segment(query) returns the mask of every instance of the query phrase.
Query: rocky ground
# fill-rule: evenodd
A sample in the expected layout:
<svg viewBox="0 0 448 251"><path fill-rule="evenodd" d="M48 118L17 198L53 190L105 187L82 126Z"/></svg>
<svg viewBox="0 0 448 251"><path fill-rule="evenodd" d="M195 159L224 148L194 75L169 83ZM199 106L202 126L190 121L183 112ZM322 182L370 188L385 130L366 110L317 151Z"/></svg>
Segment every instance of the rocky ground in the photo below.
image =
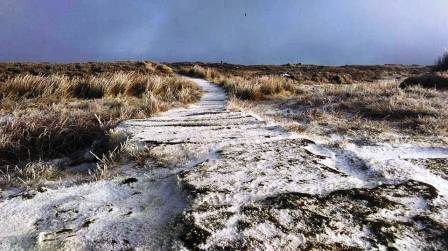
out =
<svg viewBox="0 0 448 251"><path fill-rule="evenodd" d="M112 250L135 249L163 250L170 249L210 250L229 249L291 250L315 248L320 249L373 249L394 248L402 250L414 249L443 250L448 249L448 182L445 169L448 157L448 146L389 143L367 145L347 144L334 144L316 137L287 131L281 125L273 123L247 111L229 108L226 95L222 89L203 80L195 79L205 92L200 102L187 108L172 110L149 119L125 121L118 128L132 135L128 146L148 150L148 158L143 169L126 165L114 179L55 189L47 189L12 195L0 203L0 249L70 249L81 250L104 249Z"/></svg>

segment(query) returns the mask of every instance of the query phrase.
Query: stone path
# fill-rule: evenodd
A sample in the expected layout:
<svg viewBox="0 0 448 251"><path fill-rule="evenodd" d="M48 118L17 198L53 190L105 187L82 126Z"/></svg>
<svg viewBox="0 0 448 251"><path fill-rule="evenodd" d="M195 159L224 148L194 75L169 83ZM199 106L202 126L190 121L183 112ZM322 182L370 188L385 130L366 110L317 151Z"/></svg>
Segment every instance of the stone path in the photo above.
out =
<svg viewBox="0 0 448 251"><path fill-rule="evenodd" d="M182 188L188 195L188 205L181 218L182 233L177 237L179 245L192 249L268 249L333 248L375 248L394 247L401 249L432 247L437 248L446 247L447 243L442 236L447 233L445 216L447 212L446 194L448 181L411 162L416 159L436 159L448 157L448 148L374 146L366 147L350 146L344 149L323 145L287 132L280 127L268 123L251 114L226 109L226 96L222 89L203 80L194 79L205 91L202 101L188 109L173 110L153 119L127 122L123 126L133 135L136 142L151 144L153 156L172 166L183 167L178 175Z"/></svg>

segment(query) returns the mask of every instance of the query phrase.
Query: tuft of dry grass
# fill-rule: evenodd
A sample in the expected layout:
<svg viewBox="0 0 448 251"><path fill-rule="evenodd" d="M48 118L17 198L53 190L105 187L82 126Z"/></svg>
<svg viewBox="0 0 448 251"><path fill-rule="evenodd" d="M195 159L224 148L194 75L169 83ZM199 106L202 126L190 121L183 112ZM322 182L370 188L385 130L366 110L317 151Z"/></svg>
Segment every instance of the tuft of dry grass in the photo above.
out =
<svg viewBox="0 0 448 251"><path fill-rule="evenodd" d="M210 81L218 81L222 78L225 77L217 71L211 68L205 68L201 66L197 65L195 65L191 67L181 67L178 71L178 73L192 77L201 78L206 79Z"/></svg>
<svg viewBox="0 0 448 251"><path fill-rule="evenodd" d="M58 167L49 163L41 161L35 162L30 162L26 164L22 167L15 166L10 168L9 166L3 169L0 169L0 184L5 183L20 183L25 186L38 185L48 180L54 180L60 175L60 171Z"/></svg>
<svg viewBox="0 0 448 251"><path fill-rule="evenodd" d="M299 93L299 89L297 89L293 81L285 78L273 76L262 76L260 77L250 78L234 77L230 77L222 79L218 84L222 85L227 91L230 95L244 100L257 100L277 98L294 96Z"/></svg>
<svg viewBox="0 0 448 251"><path fill-rule="evenodd" d="M156 71L167 74L172 74L174 72L173 69L166 65L162 64L158 64L155 68Z"/></svg>
<svg viewBox="0 0 448 251"><path fill-rule="evenodd" d="M100 139L106 136L107 131L114 123L100 124L94 114L75 109L69 110L58 107L51 107L43 110L29 110L17 116L13 119L0 127L0 133L2 136L0 143L0 151L8 156L9 162L11 164L29 159L33 159L57 157L72 153L83 148L90 146L95 139Z"/></svg>
<svg viewBox="0 0 448 251"><path fill-rule="evenodd" d="M193 82L177 77L169 75L151 75L134 72L116 72L76 77L71 77L64 75L20 75L10 78L0 86L0 170L14 166L25 167L28 163L55 158L76 156L89 151L100 157L115 147L110 138L110 130L122 120L136 118L143 118L168 109L174 106L181 106L199 100L201 93L200 88Z"/></svg>

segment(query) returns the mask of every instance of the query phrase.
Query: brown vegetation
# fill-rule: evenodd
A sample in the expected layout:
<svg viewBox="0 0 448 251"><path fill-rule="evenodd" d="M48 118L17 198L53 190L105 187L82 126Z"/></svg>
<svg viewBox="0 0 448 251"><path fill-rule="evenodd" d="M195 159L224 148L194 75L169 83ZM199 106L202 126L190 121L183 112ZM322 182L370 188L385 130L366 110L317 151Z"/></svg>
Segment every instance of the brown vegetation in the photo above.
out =
<svg viewBox="0 0 448 251"><path fill-rule="evenodd" d="M299 90L295 86L293 81L281 77L267 76L260 76L262 77L249 78L237 77L233 77L225 78L219 82L228 92L232 96L245 100L259 100L272 98L287 97L297 94Z"/></svg>
<svg viewBox="0 0 448 251"><path fill-rule="evenodd" d="M206 68L198 65L194 65L192 66L187 66L178 68L178 73L192 77L206 79L210 81L216 81L216 82L220 80L225 76L219 72L218 71L211 68Z"/></svg>
<svg viewBox="0 0 448 251"><path fill-rule="evenodd" d="M430 81L422 81L418 75L424 73L429 74L429 67L392 65L378 66L351 66L335 67L302 65L264 66L246 66L222 64L200 64L190 66L186 63L173 64L179 73L207 79L225 87L232 96L245 100L255 100L270 99L269 103L274 105L278 110L287 111L286 116L300 122L302 126L294 126L301 130L323 130L327 133L332 130L340 133L351 132L374 134L390 130L397 130L398 132L422 135L448 135L448 114L444 109L448 104L448 93L421 88L428 87L442 89L446 84L445 74L441 73L431 75ZM412 76L401 85L395 80L410 76ZM389 79L381 82L377 79Z"/></svg>
<svg viewBox="0 0 448 251"><path fill-rule="evenodd" d="M223 86L227 91L231 97L235 97L246 100L258 100L292 96L297 93L298 89L295 88L294 81L283 77L275 76L262 76L248 77L225 75L220 73L214 69L201 67L201 66L196 65L192 67L183 67L179 69L179 73L182 74L194 77L203 78L211 81Z"/></svg>
<svg viewBox="0 0 448 251"><path fill-rule="evenodd" d="M443 72L448 70L448 52L447 52L436 60L436 64L432 68L433 72L416 76L412 76L406 79L401 83L400 87L404 88L411 86L420 86L426 88L432 88L440 90L448 90L448 72Z"/></svg>
<svg viewBox="0 0 448 251"><path fill-rule="evenodd" d="M98 157L117 146L110 142L109 132L120 120L135 118L143 118L172 107L187 104L198 100L201 94L199 87L194 83L169 74L170 70L167 66L154 65L155 71L151 74L145 71L109 72L100 74L72 75L54 74L42 75L21 74L11 77L0 84L0 173L6 173L5 168L12 170L25 168L27 163L55 158L80 156L91 150Z"/></svg>
<svg viewBox="0 0 448 251"><path fill-rule="evenodd" d="M399 87L404 88L411 86L420 86L426 88L431 88L443 90L448 90L448 76L447 74L437 73L433 73L431 74L427 74L408 78L401 83Z"/></svg>
<svg viewBox="0 0 448 251"><path fill-rule="evenodd" d="M131 72L162 75L167 73L163 71L171 72L168 66L147 61L139 62L141 61L119 61L117 62L100 62L78 63L61 64L43 63L22 63L18 62L4 63L0 63L0 83L18 75L38 75L47 76L56 74L72 77L94 76L106 73L127 72Z"/></svg>
<svg viewBox="0 0 448 251"><path fill-rule="evenodd" d="M288 111L287 116L297 121L303 125L300 130L308 130L312 132L320 131L326 134L331 133L362 135L371 138L380 133L391 131L413 135L433 135L448 136L448 113L445 108L448 104L448 97L447 93L415 86L401 89L396 81L385 82L344 85L301 85L302 92L287 103L281 105L281 109Z"/></svg>
<svg viewBox="0 0 448 251"><path fill-rule="evenodd" d="M226 76L236 76L250 78L260 76L283 76L301 83L325 83L342 84L370 82L386 79L400 79L411 76L416 76L430 72L430 67L414 65L363 65L331 66L311 65L299 64L269 65L242 65L211 63L205 63L198 62L194 63L175 63L169 64L172 68L178 71L194 67L195 65L218 72Z"/></svg>

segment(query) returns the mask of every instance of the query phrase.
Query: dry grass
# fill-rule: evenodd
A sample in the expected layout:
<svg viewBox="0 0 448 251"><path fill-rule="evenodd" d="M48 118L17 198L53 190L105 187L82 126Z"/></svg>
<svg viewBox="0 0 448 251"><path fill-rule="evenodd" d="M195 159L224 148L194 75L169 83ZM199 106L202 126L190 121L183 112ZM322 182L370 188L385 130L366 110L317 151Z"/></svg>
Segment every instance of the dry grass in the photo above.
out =
<svg viewBox="0 0 448 251"><path fill-rule="evenodd" d="M383 77L390 78L395 70L398 78L405 74L413 76L418 73L427 71L426 67L384 66L350 66L335 68L312 66L295 66L291 65L279 66L237 66L224 64L211 67L196 65L192 67L184 66L176 66L180 73L196 77L204 78L221 85L226 88L231 97L243 100L253 101L267 99L269 104L275 104L277 110L287 111L285 116L290 117L301 124L295 124L296 130L300 131L309 130L316 132L315 129L325 134L332 133L377 134L393 130L402 133L407 133L417 135L448 135L448 113L445 108L448 104L448 93L434 89L445 89L447 76L442 73L434 73L429 77L412 77L400 85L395 80L381 81L357 81L365 79L372 80ZM282 69L296 68L304 70L292 79L271 74L279 72L277 68ZM356 82L340 80L346 75L354 77ZM306 72L307 67L311 69L310 74ZM223 67L224 71L217 71Z"/></svg>
<svg viewBox="0 0 448 251"><path fill-rule="evenodd" d="M342 84L359 83L372 82L385 79L400 79L404 77L422 75L430 72L430 67L415 65L359 65L329 66L300 64L268 65L239 65L223 63L203 63L199 62L191 63L185 62L183 63L171 63L170 66L180 72L185 71L189 69L196 68L195 65L204 69L211 69L208 71L214 71L226 76L237 76L246 78L250 78L264 76L277 76L286 75L291 79L300 83L304 83L321 84L325 83ZM203 74L197 77L205 78Z"/></svg>
<svg viewBox="0 0 448 251"><path fill-rule="evenodd" d="M45 76L56 75L63 75L71 78L74 77L97 76L101 74L123 72L134 72L142 74L147 74L168 75L162 71L172 72L162 65L148 61L120 61L116 62L99 62L77 63L61 64L39 63L22 63L18 62L4 63L0 63L0 83L5 81L18 75L27 75L27 74L36 76L39 75Z"/></svg>
<svg viewBox="0 0 448 251"><path fill-rule="evenodd" d="M192 77L201 78L206 79L212 81L218 81L225 76L223 75L217 71L211 68L205 68L201 66L197 65L195 65L191 67L181 67L178 71L180 74L185 75Z"/></svg>
<svg viewBox="0 0 448 251"><path fill-rule="evenodd" d="M381 82L379 83L371 83L347 85L333 85L301 86L302 94L297 96L286 108L290 110L296 120L304 124L323 126L328 129L332 129L339 133L353 132L364 133L379 133L393 129L405 133L424 135L448 135L448 113L445 108L448 104L447 93L415 86L403 89L399 88L399 84L395 82Z"/></svg>
<svg viewBox="0 0 448 251"><path fill-rule="evenodd" d="M59 157L64 155L69 154L86 147L90 146L95 139L100 139L106 136L107 131L112 124L100 124L94 114L76 109L69 109L59 106L55 106L41 110L32 110L20 111L21 113L0 127L0 132L2 136L0 143L0 150L5 158L2 160L8 164L13 164L18 161L33 160L43 158Z"/></svg>
<svg viewBox="0 0 448 251"><path fill-rule="evenodd" d="M231 97L236 97L245 100L259 100L293 96L299 92L293 80L277 76L267 76L245 77L226 75L224 75L213 69L209 68L206 68L196 65L191 67L180 68L179 73L194 77L203 78L220 85L224 87Z"/></svg>
<svg viewBox="0 0 448 251"><path fill-rule="evenodd" d="M34 99L33 102L41 103L46 101L59 102L69 99L94 99L105 98L128 97L140 97L151 94L158 95L166 101L172 101L189 102L189 96L181 91L185 88L192 88L192 84L188 82L172 76L152 76L135 73L128 73L121 72L112 74L106 74L98 76L79 77L71 78L61 75L42 76L24 75L16 76L0 86L0 98L17 100L24 99Z"/></svg>
<svg viewBox="0 0 448 251"><path fill-rule="evenodd" d="M172 74L173 72L172 68L171 68L168 66L163 64L159 64L155 67L156 73L157 71L159 72L167 74Z"/></svg>
<svg viewBox="0 0 448 251"><path fill-rule="evenodd" d="M400 85L401 88L404 88L412 86L420 86L426 88L431 88L441 90L448 90L448 72L443 72L448 70L448 51L441 56L441 57L437 59L435 64L432 68L432 73L423 74L416 76L412 76L404 80Z"/></svg>
<svg viewBox="0 0 448 251"><path fill-rule="evenodd" d="M0 169L0 184L6 185L11 183L15 184L19 183L26 186L37 186L44 182L48 180L52 180L56 178L61 175L61 173L58 167L49 163L41 161L35 162L29 162L24 166L19 168L18 166L11 167L7 166L5 169Z"/></svg>
<svg viewBox="0 0 448 251"><path fill-rule="evenodd" d="M278 98L288 97L293 96L299 93L299 89L297 89L293 81L285 78L272 76L264 76L260 77L250 78L234 77L230 77L222 79L219 83L221 85L225 88L230 95L244 100L258 100Z"/></svg>
<svg viewBox="0 0 448 251"><path fill-rule="evenodd" d="M432 88L442 90L448 90L448 74L439 72L440 73L434 73L422 75L420 76L410 77L403 81L400 85L400 87L404 88L412 86L420 86L426 88Z"/></svg>
<svg viewBox="0 0 448 251"><path fill-rule="evenodd" d="M25 168L27 163L54 158L75 156L90 151L100 157L116 147L111 142L109 130L122 120L134 118L143 118L175 106L183 105L199 100L201 93L199 88L195 83L170 75L150 75L137 72L116 72L93 75L71 77L64 75L34 76L29 74L12 77L0 86L0 170L4 172L13 166L17 166L21 169ZM155 66L164 68L167 66ZM168 72L166 68L162 71Z"/></svg>

